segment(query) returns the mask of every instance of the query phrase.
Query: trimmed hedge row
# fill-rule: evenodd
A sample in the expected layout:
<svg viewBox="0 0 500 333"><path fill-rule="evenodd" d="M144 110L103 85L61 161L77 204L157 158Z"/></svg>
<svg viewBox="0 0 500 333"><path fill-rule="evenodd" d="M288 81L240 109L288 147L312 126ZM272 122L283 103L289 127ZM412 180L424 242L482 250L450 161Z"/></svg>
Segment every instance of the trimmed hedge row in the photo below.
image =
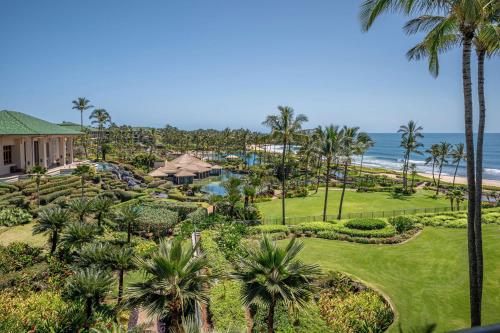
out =
<svg viewBox="0 0 500 333"><path fill-rule="evenodd" d="M387 226L386 222L380 219L370 218L357 218L349 220L345 223L345 226L351 229L366 230L376 230L385 228Z"/></svg>
<svg viewBox="0 0 500 333"><path fill-rule="evenodd" d="M396 235L396 229L391 225L386 225L383 229L367 230L353 229L348 227L345 222L341 222L333 226L333 230L339 233L348 235L354 237L378 238L387 238L392 237Z"/></svg>

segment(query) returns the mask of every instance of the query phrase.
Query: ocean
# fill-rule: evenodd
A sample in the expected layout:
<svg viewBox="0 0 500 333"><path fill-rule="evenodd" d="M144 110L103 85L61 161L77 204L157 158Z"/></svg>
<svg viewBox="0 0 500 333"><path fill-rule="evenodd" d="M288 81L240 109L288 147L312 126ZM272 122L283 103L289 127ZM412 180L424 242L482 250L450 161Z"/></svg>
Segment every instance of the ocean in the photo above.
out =
<svg viewBox="0 0 500 333"><path fill-rule="evenodd" d="M403 150L400 146L401 135L397 133L371 133L370 135L375 142L375 146L366 152L363 163L365 166L380 167L395 170L401 170ZM483 179L500 180L500 133L485 133L484 143ZM465 135L458 133L424 133L424 138L420 141L425 145L421 149L422 153L433 144L445 141L452 144L461 143L465 143ZM416 163L418 172L432 173L432 165L425 165L426 154L423 155L412 154L410 158L412 163ZM455 169L453 165L444 166L442 174L449 175L453 175ZM465 161L462 161L458 170L457 176L466 176ZM359 163L359 158L355 161ZM450 164L452 159L449 159Z"/></svg>

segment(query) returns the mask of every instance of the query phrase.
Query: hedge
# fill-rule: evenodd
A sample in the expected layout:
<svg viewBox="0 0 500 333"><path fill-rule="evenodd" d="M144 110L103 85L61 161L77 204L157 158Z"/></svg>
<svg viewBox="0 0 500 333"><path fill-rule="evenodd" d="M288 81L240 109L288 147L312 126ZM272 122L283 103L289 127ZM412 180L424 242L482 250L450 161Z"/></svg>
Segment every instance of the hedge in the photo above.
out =
<svg viewBox="0 0 500 333"><path fill-rule="evenodd" d="M366 230L352 229L346 226L344 222L334 225L333 230L339 233L348 235L354 237L380 238L387 238L392 237L396 235L396 229L391 225L387 225L384 229L370 230Z"/></svg>
<svg viewBox="0 0 500 333"><path fill-rule="evenodd" d="M251 235L259 234L264 233L278 233L282 232L286 233L290 233L290 229L288 226L284 225L258 225L256 226L252 226L248 228L248 233Z"/></svg>
<svg viewBox="0 0 500 333"><path fill-rule="evenodd" d="M71 194L73 190L74 189L64 189L66 190L62 190L55 192L53 192L49 194L42 196L40 196L40 203L43 205L47 204L51 202L57 198L61 196L66 196Z"/></svg>
<svg viewBox="0 0 500 333"><path fill-rule="evenodd" d="M382 229L386 227L386 222L380 219L370 218L354 218L356 219L347 220L349 221L345 222L345 226L351 229L364 230L377 230Z"/></svg>

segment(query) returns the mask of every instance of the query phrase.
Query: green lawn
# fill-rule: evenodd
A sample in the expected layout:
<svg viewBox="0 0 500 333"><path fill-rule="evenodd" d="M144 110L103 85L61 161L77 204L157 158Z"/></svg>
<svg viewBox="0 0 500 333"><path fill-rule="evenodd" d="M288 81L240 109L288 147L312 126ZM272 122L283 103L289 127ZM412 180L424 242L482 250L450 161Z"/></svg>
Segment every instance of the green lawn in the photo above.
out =
<svg viewBox="0 0 500 333"><path fill-rule="evenodd" d="M28 223L28 224L11 227L0 228L0 245L7 245L13 242L26 242L31 245L38 246L44 246L47 242L48 236L39 234L34 236L32 234L33 223Z"/></svg>
<svg viewBox="0 0 500 333"><path fill-rule="evenodd" d="M468 278L466 229L425 228L419 236L409 242L398 245L369 245L310 238L303 238L305 246L301 256L307 262L320 264L325 271L332 270L342 271L354 276L384 293L395 307L398 317L397 322L402 324L404 328L416 327L428 323L437 323L439 333L468 326ZM485 273L483 311L483 324L500 322L500 262L500 226L484 226L484 247ZM389 332L398 332L397 324L390 327Z"/></svg>
<svg viewBox="0 0 500 333"><path fill-rule="evenodd" d="M421 208L449 207L449 201L442 196L436 199L432 191L419 190L417 193L410 197L404 196L395 196L390 193L379 192L367 193L352 191L346 191L343 206L343 214L364 212L397 210ZM322 215L324 202L324 196L325 192L324 188L320 188L317 194L312 194L304 198L292 198L286 200L286 216L291 217L314 216ZM264 218L271 219L281 218L281 200L276 199L271 201L259 203L257 205ZM328 206L328 215L336 215L338 212L341 191L337 189L329 191Z"/></svg>

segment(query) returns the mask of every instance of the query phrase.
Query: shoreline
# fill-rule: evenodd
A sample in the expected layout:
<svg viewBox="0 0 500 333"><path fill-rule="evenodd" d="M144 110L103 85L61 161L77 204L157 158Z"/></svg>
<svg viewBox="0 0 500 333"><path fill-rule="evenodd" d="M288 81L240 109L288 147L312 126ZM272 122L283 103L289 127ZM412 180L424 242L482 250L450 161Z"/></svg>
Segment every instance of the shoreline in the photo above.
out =
<svg viewBox="0 0 500 333"><path fill-rule="evenodd" d="M484 186L491 186L500 187L500 180L483 179L482 184ZM456 176L455 181L456 184L467 185L467 177L461 176ZM448 183L452 183L453 181L453 176L445 175L441 175L441 181L447 182ZM432 179L432 174L430 173L418 173L418 175Z"/></svg>

